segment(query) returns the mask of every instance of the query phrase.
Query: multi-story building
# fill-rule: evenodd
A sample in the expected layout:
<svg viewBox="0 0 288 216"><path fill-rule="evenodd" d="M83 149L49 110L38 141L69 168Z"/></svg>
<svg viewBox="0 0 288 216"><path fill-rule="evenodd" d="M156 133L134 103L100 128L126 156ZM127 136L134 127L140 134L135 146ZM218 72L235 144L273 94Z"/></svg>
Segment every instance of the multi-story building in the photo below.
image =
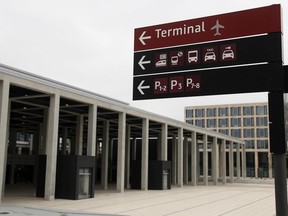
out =
<svg viewBox="0 0 288 216"><path fill-rule="evenodd" d="M266 178L272 178L272 158L269 149L269 134L268 103L262 102L264 103L234 104L199 106L193 106L185 107L185 121L188 123L218 132L240 138L244 140L246 144L246 155L247 177Z"/></svg>

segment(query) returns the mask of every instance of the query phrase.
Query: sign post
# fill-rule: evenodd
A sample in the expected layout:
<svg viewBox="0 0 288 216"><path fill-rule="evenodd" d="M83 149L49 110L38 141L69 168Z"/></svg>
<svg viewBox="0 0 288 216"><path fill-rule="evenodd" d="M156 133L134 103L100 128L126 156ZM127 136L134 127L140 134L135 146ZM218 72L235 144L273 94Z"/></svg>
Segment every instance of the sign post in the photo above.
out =
<svg viewBox="0 0 288 216"><path fill-rule="evenodd" d="M287 106L284 96L283 92L280 91L276 92L270 92L268 97L269 107L269 116L270 146L270 150L273 154L274 162L274 168L275 190L276 212L276 215L288 215L287 202L287 181L286 158L286 154L287 148L285 128L285 106Z"/></svg>

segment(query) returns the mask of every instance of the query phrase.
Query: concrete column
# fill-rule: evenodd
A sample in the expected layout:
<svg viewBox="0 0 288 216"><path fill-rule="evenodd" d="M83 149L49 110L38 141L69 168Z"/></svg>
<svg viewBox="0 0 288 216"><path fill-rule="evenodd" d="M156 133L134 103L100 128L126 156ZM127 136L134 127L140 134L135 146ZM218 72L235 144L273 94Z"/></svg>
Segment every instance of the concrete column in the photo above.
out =
<svg viewBox="0 0 288 216"><path fill-rule="evenodd" d="M39 130L40 128L38 127L33 134L33 152L34 150L33 154L35 157L36 158L38 157L39 143L40 130ZM33 185L36 189L37 183L37 177L38 163L35 163L33 170Z"/></svg>
<svg viewBox="0 0 288 216"><path fill-rule="evenodd" d="M200 175L200 168L201 170L200 163L200 147L197 143L196 147L197 157L196 155L196 160L197 170L196 168L197 172L197 179L199 179Z"/></svg>
<svg viewBox="0 0 288 216"><path fill-rule="evenodd" d="M126 188L130 188L130 143L131 131L131 127L130 125L126 127L126 145L125 150L126 148L125 155L125 182Z"/></svg>
<svg viewBox="0 0 288 216"><path fill-rule="evenodd" d="M5 152L6 152L4 160L4 173L3 177L4 181L2 187L2 192L3 190L2 195L6 194L5 193L5 187L6 171L7 164L8 152L8 140L7 141L6 139ZM7 124L6 129L7 127L6 134L6 138L8 139L9 135L10 121L11 105L11 101L9 101L8 105L8 109Z"/></svg>
<svg viewBox="0 0 288 216"><path fill-rule="evenodd" d="M71 138L70 137L68 138L67 136L67 150L66 154L71 155Z"/></svg>
<svg viewBox="0 0 288 216"><path fill-rule="evenodd" d="M100 151L100 143L98 139L96 139L96 154L95 169L95 184L98 180L98 177L99 173L97 167L98 169L98 162L97 158L99 157Z"/></svg>
<svg viewBox="0 0 288 216"><path fill-rule="evenodd" d="M47 134L48 122L49 110L49 106L48 108L44 108L44 112L43 115L44 113L43 120L43 126L42 133L43 131L42 138L42 145L41 154L45 155L46 154L47 138Z"/></svg>
<svg viewBox="0 0 288 216"><path fill-rule="evenodd" d="M173 135L172 140L172 182L175 186L177 183L177 165L176 161L177 155L176 140L176 137L177 136Z"/></svg>
<svg viewBox="0 0 288 216"><path fill-rule="evenodd" d="M161 146L162 140L162 136L160 132L157 136L157 160L161 160L161 150L162 144Z"/></svg>
<svg viewBox="0 0 288 216"><path fill-rule="evenodd" d="M76 149L75 151L76 145L76 136L74 134L71 136L70 145L70 154L72 155L76 155Z"/></svg>
<svg viewBox="0 0 288 216"><path fill-rule="evenodd" d="M268 156L268 174L270 180L272 177L272 153L271 155L270 151L269 149ZM241 149L242 161L242 167L243 165L243 148L242 150L243 146ZM242 178L243 176L243 166L242 168Z"/></svg>
<svg viewBox="0 0 288 216"><path fill-rule="evenodd" d="M118 126L118 149L117 156L118 154L117 161L117 185L116 187L118 192L124 192L124 183L125 159L125 143L126 117L126 113L119 113Z"/></svg>
<svg viewBox="0 0 288 216"><path fill-rule="evenodd" d="M82 115L78 115L77 118L76 135L76 143L75 154L78 155L82 155L83 145L83 124L84 116Z"/></svg>
<svg viewBox="0 0 288 216"><path fill-rule="evenodd" d="M9 82L4 80L5 81L0 81L0 202L1 204L1 200L4 193L5 183L6 163L5 159L7 158L7 147L9 127L8 128L9 102L9 92L10 84Z"/></svg>
<svg viewBox="0 0 288 216"><path fill-rule="evenodd" d="M233 149L233 143L231 140L229 143L229 169L230 183L234 183L234 164Z"/></svg>
<svg viewBox="0 0 288 216"><path fill-rule="evenodd" d="M208 185L208 155L207 140L207 135L205 134L203 134L203 179L204 185Z"/></svg>
<svg viewBox="0 0 288 216"><path fill-rule="evenodd" d="M39 135L38 140L39 144L38 149L38 154L41 155L45 154L46 144L45 146L46 138L46 134L47 128L46 130L47 122L47 118L48 114L47 113L47 109L44 109L43 123L40 124L39 129Z"/></svg>
<svg viewBox="0 0 288 216"><path fill-rule="evenodd" d="M62 155L66 155L66 151L67 141L68 131L67 127L62 127L62 141L61 145L62 145L61 149L61 153Z"/></svg>
<svg viewBox="0 0 288 216"><path fill-rule="evenodd" d="M103 130L102 147L102 155L101 172L101 185L104 190L107 190L108 188L108 174L109 150L109 128L110 126L109 121L104 121L103 124Z"/></svg>
<svg viewBox="0 0 288 216"><path fill-rule="evenodd" d="M108 176L109 182L112 182L113 180L113 166L112 168L113 162L113 153L114 149L113 151L114 145L114 139L110 139L109 146L109 155L108 170L109 170L108 173L109 171Z"/></svg>
<svg viewBox="0 0 288 216"><path fill-rule="evenodd" d="M192 186L196 186L197 184L197 176L198 178L197 173L197 147L196 147L197 145L196 132L191 132L191 176Z"/></svg>
<svg viewBox="0 0 288 216"><path fill-rule="evenodd" d="M245 144L243 144L242 147L242 177L245 178L246 178L246 172L247 174L246 169L246 151ZM272 177L272 174L271 175Z"/></svg>
<svg viewBox="0 0 288 216"><path fill-rule="evenodd" d="M137 156L137 139L135 138L133 138L132 146L131 151L132 149L132 160L136 160Z"/></svg>
<svg viewBox="0 0 288 216"><path fill-rule="evenodd" d="M222 140L221 147L221 172L222 184L226 184L226 140Z"/></svg>
<svg viewBox="0 0 288 216"><path fill-rule="evenodd" d="M184 179L184 184L188 184L188 159L189 155L188 148L188 141L187 137L184 137L184 142L183 151L184 149L183 154L184 152L183 157L184 161L183 162L184 171L183 175Z"/></svg>
<svg viewBox="0 0 288 216"><path fill-rule="evenodd" d="M258 167L259 169L259 164L258 151L255 151L254 153L255 161L254 165L255 173L255 178L258 178L259 176L258 169L259 171Z"/></svg>
<svg viewBox="0 0 288 216"><path fill-rule="evenodd" d="M241 170L240 155L240 145L241 144L237 143L236 153L236 157L237 169L237 179L240 179L241 174Z"/></svg>
<svg viewBox="0 0 288 216"><path fill-rule="evenodd" d="M32 150L33 152L34 137L34 134L32 134L29 148L29 155L32 155L33 154Z"/></svg>
<svg viewBox="0 0 288 216"><path fill-rule="evenodd" d="M221 176L222 178L222 139L219 144L218 142L218 147L219 145L218 149L219 161L219 169L218 167L219 171L219 176L218 181L220 177L222 180Z"/></svg>
<svg viewBox="0 0 288 216"><path fill-rule="evenodd" d="M142 147L141 166L141 190L148 190L148 157L149 139L149 120L147 119L143 119L142 124Z"/></svg>
<svg viewBox="0 0 288 216"><path fill-rule="evenodd" d="M166 161L167 161L168 155L168 144L167 140L168 134L168 128L167 124L162 124L161 131L161 160Z"/></svg>
<svg viewBox="0 0 288 216"><path fill-rule="evenodd" d="M179 187L183 187L183 128L178 128L178 135L177 152L177 184Z"/></svg>
<svg viewBox="0 0 288 216"><path fill-rule="evenodd" d="M44 198L47 200L53 200L55 197L55 189L56 173L57 151L58 132L59 114L59 110L60 98L59 94L55 94L50 96L50 103L48 113L47 131L46 142L46 149L47 161L46 168L45 189L45 193Z"/></svg>
<svg viewBox="0 0 288 216"><path fill-rule="evenodd" d="M11 166L10 177L9 176L10 182L8 183L13 184L14 184L14 175L15 171L14 173L15 167L14 158L16 154L16 148L17 134L17 130L15 129L10 129L9 136L9 146L11 150L10 154L12 155L13 159L11 162L12 162Z"/></svg>
<svg viewBox="0 0 288 216"><path fill-rule="evenodd" d="M95 156L96 154L96 142L97 136L96 138L97 128L97 106L94 104L90 105L89 104L88 122L88 134L87 151L87 155L90 156Z"/></svg>
<svg viewBox="0 0 288 216"><path fill-rule="evenodd" d="M212 146L212 172L213 180L213 184L216 185L218 184L219 168L219 160L218 149L217 138L215 137L213 137Z"/></svg>

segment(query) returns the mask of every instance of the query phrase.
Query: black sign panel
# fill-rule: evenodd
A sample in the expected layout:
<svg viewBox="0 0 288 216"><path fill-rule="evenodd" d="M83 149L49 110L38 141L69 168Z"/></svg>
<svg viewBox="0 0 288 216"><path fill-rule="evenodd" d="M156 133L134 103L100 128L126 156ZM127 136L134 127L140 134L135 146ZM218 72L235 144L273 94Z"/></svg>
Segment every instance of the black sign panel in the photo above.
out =
<svg viewBox="0 0 288 216"><path fill-rule="evenodd" d="M134 101L135 100L180 97L225 94L273 91L283 91L284 87L284 76L282 62L275 62L277 63L264 64L236 67L229 67L217 69L210 69L198 71L191 71L176 73L134 77L133 96Z"/></svg>
<svg viewBox="0 0 288 216"><path fill-rule="evenodd" d="M288 93L288 67L286 64L284 67L283 65L285 80L285 93Z"/></svg>
<svg viewBox="0 0 288 216"><path fill-rule="evenodd" d="M165 49L161 49L142 52L134 52L134 76L156 74L173 73L171 72L177 73L181 71L187 71L199 69L205 69L219 67L266 62L282 61L281 40L281 33L275 33L271 34L231 40L227 40L219 42L199 44Z"/></svg>

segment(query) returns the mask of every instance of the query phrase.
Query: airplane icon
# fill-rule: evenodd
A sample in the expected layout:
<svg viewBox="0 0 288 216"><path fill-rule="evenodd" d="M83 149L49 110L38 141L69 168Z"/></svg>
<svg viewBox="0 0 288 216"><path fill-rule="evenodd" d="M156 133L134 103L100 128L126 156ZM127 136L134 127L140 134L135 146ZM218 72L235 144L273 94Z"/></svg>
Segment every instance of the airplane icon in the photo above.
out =
<svg viewBox="0 0 288 216"><path fill-rule="evenodd" d="M217 24L210 29L212 30L216 29L216 34L215 32L214 36L221 35L221 33L219 31L220 28L225 28L223 25L219 24L219 20L217 20L216 23Z"/></svg>

